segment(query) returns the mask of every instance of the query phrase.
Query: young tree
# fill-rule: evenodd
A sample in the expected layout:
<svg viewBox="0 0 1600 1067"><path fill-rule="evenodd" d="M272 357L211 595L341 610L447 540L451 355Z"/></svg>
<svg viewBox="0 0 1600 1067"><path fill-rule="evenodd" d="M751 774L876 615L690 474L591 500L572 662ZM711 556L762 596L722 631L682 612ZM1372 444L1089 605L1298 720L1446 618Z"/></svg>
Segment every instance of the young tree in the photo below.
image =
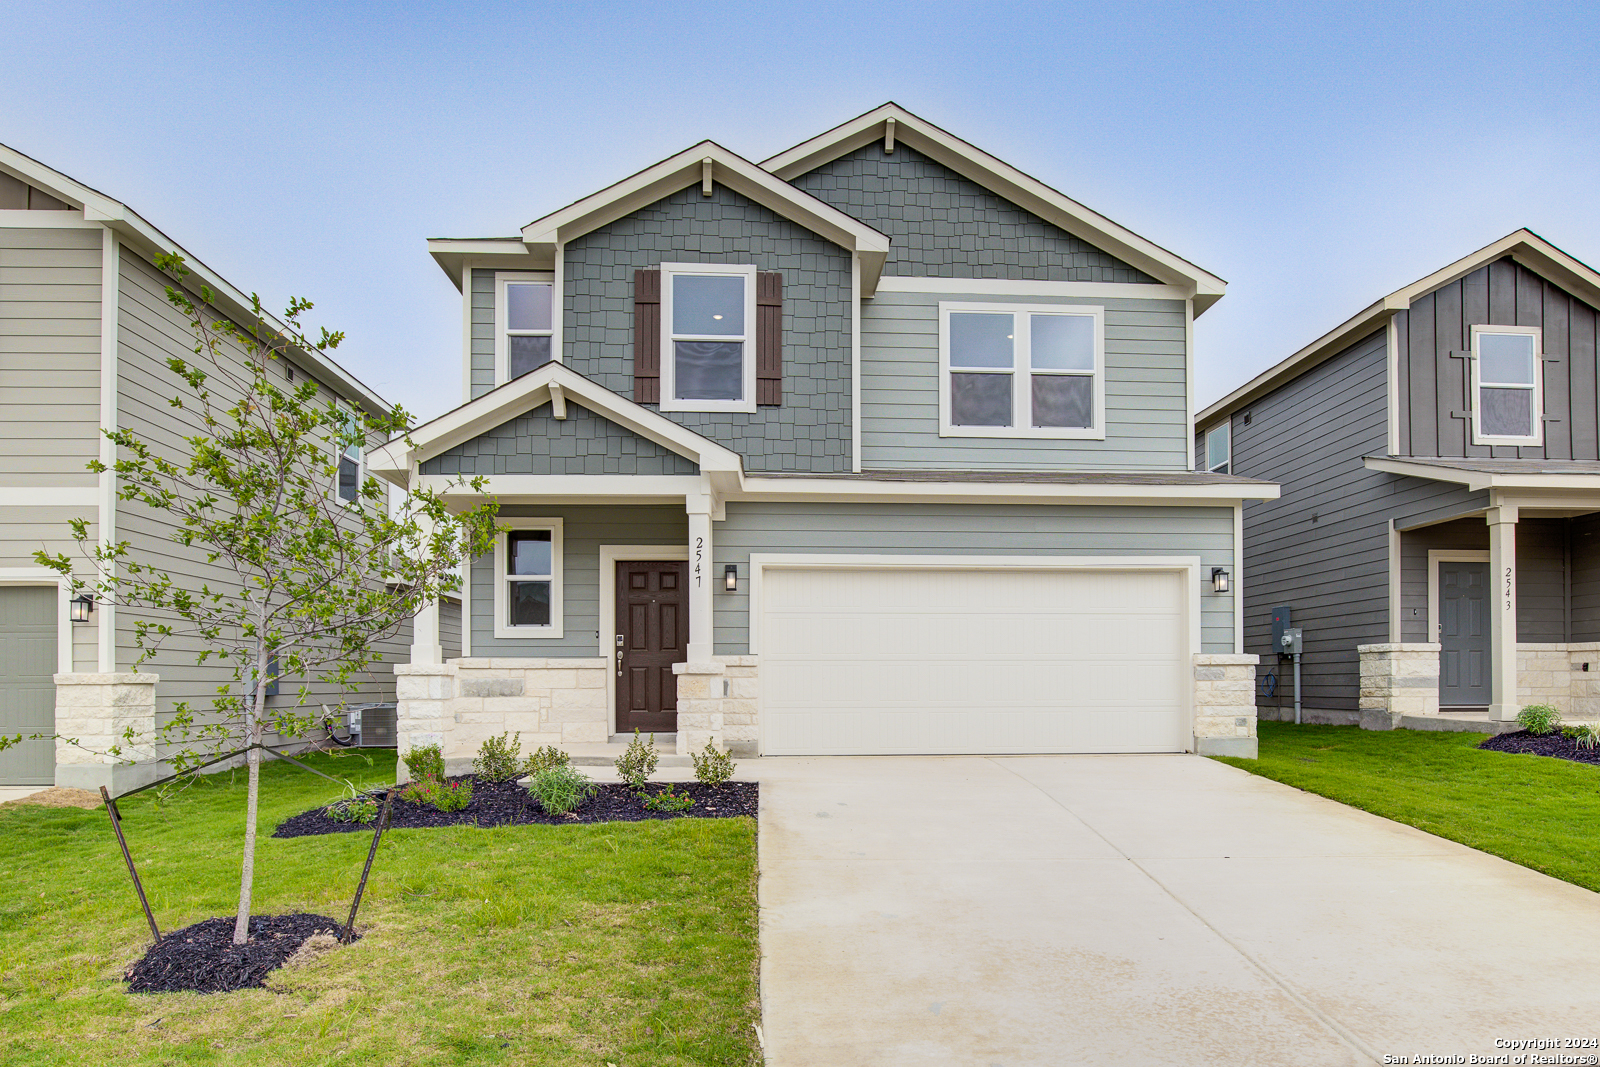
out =
<svg viewBox="0 0 1600 1067"><path fill-rule="evenodd" d="M260 744L268 732L299 737L315 724L304 682L294 708L266 708L267 688L278 677L319 680L350 690L355 676L381 657L374 647L444 592L460 588L460 564L493 548L497 505L492 501L452 516L438 493L419 488L392 509L385 488L372 476L358 482L350 451L364 448L371 434L405 435L409 418L399 406L382 415L342 408L307 377L283 385L268 374L268 366L297 352L328 352L343 338L324 329L315 341L302 332L301 319L313 304L293 297L280 325L271 324L253 297L253 322L241 325L210 309L215 294L201 285L197 304L181 284L190 272L176 254L156 260L178 283L165 290L194 333L193 357L166 361L183 388L169 403L188 412L200 429L186 439L188 456L170 457L130 430L105 431L120 451L114 467L120 500L141 502L172 525L172 539L223 570L227 579L193 588L130 553L128 544L93 540L87 520L73 520L71 530L88 565L81 577L67 556L38 552L35 558L103 600L140 609L133 631L140 665L179 638L198 640L197 662L219 661L232 671L206 709L181 703L153 737L180 772L216 755ZM254 871L261 749L250 748L242 869L234 942L246 942Z"/></svg>

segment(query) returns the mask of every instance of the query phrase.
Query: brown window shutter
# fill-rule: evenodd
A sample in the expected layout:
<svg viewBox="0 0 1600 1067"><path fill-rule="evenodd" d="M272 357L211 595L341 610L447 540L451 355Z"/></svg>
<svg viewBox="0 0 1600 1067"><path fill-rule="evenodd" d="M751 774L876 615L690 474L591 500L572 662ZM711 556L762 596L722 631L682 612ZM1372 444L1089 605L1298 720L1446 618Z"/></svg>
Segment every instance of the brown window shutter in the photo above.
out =
<svg viewBox="0 0 1600 1067"><path fill-rule="evenodd" d="M782 346L782 274L777 272L758 272L757 277L756 382L756 397L758 406L782 406Z"/></svg>
<svg viewBox="0 0 1600 1067"><path fill-rule="evenodd" d="M660 375L661 275L659 270L639 269L634 272L634 400L638 403L660 403Z"/></svg>

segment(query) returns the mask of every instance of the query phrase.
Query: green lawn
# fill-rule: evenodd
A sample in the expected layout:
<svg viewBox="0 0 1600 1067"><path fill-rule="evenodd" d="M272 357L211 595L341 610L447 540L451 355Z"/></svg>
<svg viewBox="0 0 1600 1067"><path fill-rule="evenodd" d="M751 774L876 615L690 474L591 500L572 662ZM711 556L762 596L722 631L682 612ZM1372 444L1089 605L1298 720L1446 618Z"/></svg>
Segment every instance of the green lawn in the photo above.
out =
<svg viewBox="0 0 1600 1067"><path fill-rule="evenodd" d="M1224 758L1220 761L1467 845L1592 890L1600 891L1600 853L1594 847L1600 820L1600 768L1552 758L1480 750L1475 747L1486 735L1402 730L1379 732L1350 727L1317 726L1261 721L1259 760Z"/></svg>
<svg viewBox="0 0 1600 1067"><path fill-rule="evenodd" d="M362 941L277 976L271 989L211 995L127 995L121 971L148 947L148 932L104 812L24 806L0 809L0 1061L18 1065L294 1064L616 1064L620 1066L759 1063L753 1024L758 1021L754 824L749 818L482 829L395 830L385 835L361 912ZM231 911L237 896L243 774L216 776L164 805L145 793L121 803L126 832L163 932ZM343 918L371 838L366 833L259 842L254 912L308 911ZM283 818L338 795L325 780L277 762L263 769L262 835ZM314 757L318 767L359 782L393 781L391 752L369 769L358 757Z"/></svg>

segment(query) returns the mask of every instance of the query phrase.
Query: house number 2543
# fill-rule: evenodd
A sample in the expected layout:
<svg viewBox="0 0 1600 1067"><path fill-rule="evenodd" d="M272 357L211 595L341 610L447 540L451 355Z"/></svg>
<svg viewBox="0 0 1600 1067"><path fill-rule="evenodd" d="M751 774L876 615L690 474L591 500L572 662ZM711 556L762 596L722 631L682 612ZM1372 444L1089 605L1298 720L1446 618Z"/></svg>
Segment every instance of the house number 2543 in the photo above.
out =
<svg viewBox="0 0 1600 1067"><path fill-rule="evenodd" d="M695 539L693 577L695 585L698 589L702 585L703 571L703 554L704 540L702 536Z"/></svg>
<svg viewBox="0 0 1600 1067"><path fill-rule="evenodd" d="M1503 588L1504 594L1504 610L1509 611L1513 609L1512 595L1513 591L1513 571L1511 567L1506 567L1504 574Z"/></svg>

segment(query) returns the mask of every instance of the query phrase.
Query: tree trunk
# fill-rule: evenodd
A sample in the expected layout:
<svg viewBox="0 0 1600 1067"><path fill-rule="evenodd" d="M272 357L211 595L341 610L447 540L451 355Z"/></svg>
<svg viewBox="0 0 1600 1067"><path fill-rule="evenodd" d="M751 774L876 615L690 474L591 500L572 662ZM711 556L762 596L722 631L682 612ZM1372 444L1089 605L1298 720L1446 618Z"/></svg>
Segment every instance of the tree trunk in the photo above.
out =
<svg viewBox="0 0 1600 1067"><path fill-rule="evenodd" d="M246 821L239 901L233 937L233 944L242 945L248 941L248 928L251 906L256 839L261 755L261 749L252 747L247 755L248 775ZM256 682L252 706L253 712L248 721L245 737L247 744L254 745L261 741L263 734L265 691L268 682L267 675L268 657L264 646L258 644Z"/></svg>

